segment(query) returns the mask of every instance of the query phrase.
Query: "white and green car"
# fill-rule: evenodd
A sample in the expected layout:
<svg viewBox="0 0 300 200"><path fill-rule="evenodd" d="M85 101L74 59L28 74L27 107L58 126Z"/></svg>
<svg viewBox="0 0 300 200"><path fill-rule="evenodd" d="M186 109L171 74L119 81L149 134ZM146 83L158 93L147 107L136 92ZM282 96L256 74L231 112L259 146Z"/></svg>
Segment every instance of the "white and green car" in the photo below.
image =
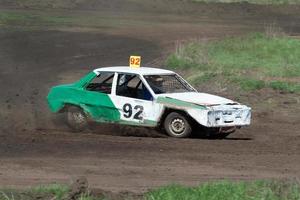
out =
<svg viewBox="0 0 300 200"><path fill-rule="evenodd" d="M159 128L166 131L168 135L179 138L191 136L192 132L208 136L222 138L235 131L236 129L250 124L251 116L251 108L228 99L213 95L199 92L176 73L168 70L144 67L139 68L121 67L105 67L94 70L75 83L53 87L48 95L48 103L52 112L67 112L67 124L75 131L81 131L87 128L90 121L113 123Z"/></svg>

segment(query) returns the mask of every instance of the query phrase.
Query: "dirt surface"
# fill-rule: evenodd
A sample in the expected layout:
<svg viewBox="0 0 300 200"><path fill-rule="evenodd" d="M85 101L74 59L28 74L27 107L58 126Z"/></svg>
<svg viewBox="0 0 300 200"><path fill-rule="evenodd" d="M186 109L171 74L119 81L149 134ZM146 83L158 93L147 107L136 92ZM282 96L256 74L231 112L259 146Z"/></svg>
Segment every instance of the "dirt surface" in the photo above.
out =
<svg viewBox="0 0 300 200"><path fill-rule="evenodd" d="M73 177L86 176L91 187L116 192L124 191L141 192L170 183L179 183L187 185L195 185L208 180L231 179L236 180L267 179L300 179L300 114L300 101L298 94L284 94L267 90L245 95L240 98L254 109L253 124L249 127L241 130L224 140L206 140L197 138L185 139L173 139L149 129L116 127L101 125L83 134L73 134L63 123L62 116L49 113L45 98L51 86L74 81L97 66L126 65L129 55L136 54L142 55L144 64L161 66L164 58L178 40L217 39L229 35L237 35L264 29L265 24L275 22L291 35L300 35L299 7L285 7L255 6L246 4L222 5L195 4L177 1L162 1L158 7L146 4L138 8L127 6L111 0L106 2L116 2L117 8L112 5L106 10L99 5L81 10L77 7L71 9L54 11L80 16L87 16L99 11L106 20L122 21L122 23L108 27L78 27L74 26L60 27L42 27L37 30L30 27L18 27L0 26L0 108L0 187L10 186L23 188L32 185L52 183L68 183ZM11 10L25 12L30 11L9 3L0 5L1 10ZM233 93L220 91L219 94L235 98ZM163 12L167 7L172 7L169 12ZM44 10L49 13L53 10Z"/></svg>

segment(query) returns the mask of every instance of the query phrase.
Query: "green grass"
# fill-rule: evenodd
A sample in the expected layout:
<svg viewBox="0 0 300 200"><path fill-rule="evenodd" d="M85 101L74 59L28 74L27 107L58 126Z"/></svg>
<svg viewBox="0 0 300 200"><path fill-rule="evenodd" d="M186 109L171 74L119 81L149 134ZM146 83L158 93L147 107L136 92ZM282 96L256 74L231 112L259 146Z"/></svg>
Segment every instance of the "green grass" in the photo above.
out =
<svg viewBox="0 0 300 200"><path fill-rule="evenodd" d="M300 39L293 39L283 35L269 35L261 33L254 33L246 36L231 38L226 38L220 41L214 41L206 43L198 42L194 42L183 45L178 45L176 52L170 55L166 60L166 64L169 68L176 69L182 69L192 71L192 75L188 76L188 80L195 84L202 84L213 79L220 79L235 84L239 84L240 88L244 90L253 90L260 89L264 87L269 87L278 90L282 90L290 92L300 92Z"/></svg>
<svg viewBox="0 0 300 200"><path fill-rule="evenodd" d="M245 78L241 79L235 79L234 81L240 85L241 89L243 89L245 91L252 91L261 89L265 87L266 85L266 83L264 81L260 80Z"/></svg>
<svg viewBox="0 0 300 200"><path fill-rule="evenodd" d="M220 181L216 182L208 182L195 187L189 187L178 185L170 185L158 188L150 191L141 196L132 197L130 194L126 195L116 196L117 199L126 199L165 200L221 200L294 200L300 200L300 187L299 183L291 182L267 181L256 181L248 182L242 181L238 182L226 181ZM69 188L65 185L53 184L55 185L41 186L24 191L10 190L4 190L0 191L0 200L15 200L52 199L59 200L66 199ZM91 200L110 199L101 195L99 198L88 193L86 194L81 194L77 200Z"/></svg>
<svg viewBox="0 0 300 200"><path fill-rule="evenodd" d="M67 185L56 184L52 184L50 185L46 185L35 187L22 191L20 191L12 189L6 189L0 190L0 200L28 200L41 199L45 199L62 200L67 199L68 195L67 195L70 189ZM94 197L89 193L84 193L79 196L77 200L103 200L106 198L100 197L102 198Z"/></svg>
<svg viewBox="0 0 300 200"><path fill-rule="evenodd" d="M84 4L92 4L97 0L75 0L77 1L71 0L44 0L40 1L34 0L12 0L18 5L24 7L32 7L41 8L39 7L46 8L72 8L77 7ZM219 3L235 3L246 2L254 4L295 4L300 3L300 1L298 0L191 0L189 1L196 2Z"/></svg>
<svg viewBox="0 0 300 200"><path fill-rule="evenodd" d="M85 3L93 3L93 0L75 0L77 1L71 0L12 0L18 5L24 7L30 7L41 8L39 7L46 8L73 8L77 6L78 5Z"/></svg>
<svg viewBox="0 0 300 200"><path fill-rule="evenodd" d="M291 93L298 92L300 91L300 84L294 84L286 82L280 81L273 81L269 83L269 86L274 89L277 90L291 92Z"/></svg>
<svg viewBox="0 0 300 200"><path fill-rule="evenodd" d="M147 26L155 24L154 22L146 22L142 19L135 19L133 14L129 14L127 18L122 18L121 20L119 16L112 16L104 12L91 11L87 14L83 14L79 11L71 11L55 10L50 10L44 11L36 9L30 9L28 10L1 10L0 15L0 27L4 27L10 30L17 28L16 30L44 30L48 28L97 28L104 29L125 27L136 26Z"/></svg>
<svg viewBox="0 0 300 200"><path fill-rule="evenodd" d="M21 26L37 26L44 25L48 26L55 25L65 25L72 24L74 20L70 17L64 16L51 15L47 15L42 13L27 12L9 11L1 11L0 16L0 25Z"/></svg>
<svg viewBox="0 0 300 200"><path fill-rule="evenodd" d="M281 4L299 4L300 2L300 0L191 0L194 2L198 2L215 3L241 3L246 2L252 4L272 4L276 5Z"/></svg>
<svg viewBox="0 0 300 200"><path fill-rule="evenodd" d="M299 185L295 184L291 184L276 182L259 181L253 182L236 182L222 181L224 182L206 183L201 185L197 187L188 187L177 185L172 185L156 189L146 194L146 200L208 200L300 200L300 190Z"/></svg>
<svg viewBox="0 0 300 200"><path fill-rule="evenodd" d="M0 200L17 200L21 199L22 200L43 199L51 199L62 200L69 190L68 186L64 185L54 184L50 184L52 185L40 186L31 188L23 191L19 191L14 189L4 189L0 190Z"/></svg>
<svg viewBox="0 0 300 200"><path fill-rule="evenodd" d="M73 13L51 12L43 12L36 10L22 11L15 10L11 11L1 11L0 16L0 25L10 28L15 27L26 29L35 27L38 29L42 29L50 27L78 27L82 28L87 27L95 28L99 27L99 28L116 26L117 22L113 19L107 19L100 14L96 13L93 13L88 16L80 15L82 14Z"/></svg>
<svg viewBox="0 0 300 200"><path fill-rule="evenodd" d="M28 191L31 193L41 195L51 195L55 196L55 199L58 200L62 199L65 194L69 191L69 187L68 187L65 185L55 184L51 184L53 185L40 186L32 188Z"/></svg>

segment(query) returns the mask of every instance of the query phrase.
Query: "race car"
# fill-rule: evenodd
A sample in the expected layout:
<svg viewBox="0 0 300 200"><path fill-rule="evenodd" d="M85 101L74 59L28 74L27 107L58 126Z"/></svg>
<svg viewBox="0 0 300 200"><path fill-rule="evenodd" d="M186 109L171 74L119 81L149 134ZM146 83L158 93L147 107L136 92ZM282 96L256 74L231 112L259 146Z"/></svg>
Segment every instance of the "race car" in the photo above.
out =
<svg viewBox="0 0 300 200"><path fill-rule="evenodd" d="M132 68L125 66L118 67L106 67L95 69L76 82L66 85L61 85L53 87L50 91L47 98L49 107L52 112L65 112L68 125L75 131L82 131L88 128L91 121L103 123L113 123L158 128L165 131L169 136L180 138L188 137L193 133L203 134L209 137L214 137L223 138L233 132L238 128L249 125L251 120L251 108L247 106L225 98L205 93L199 92L180 76L176 73L168 70L148 67Z"/></svg>

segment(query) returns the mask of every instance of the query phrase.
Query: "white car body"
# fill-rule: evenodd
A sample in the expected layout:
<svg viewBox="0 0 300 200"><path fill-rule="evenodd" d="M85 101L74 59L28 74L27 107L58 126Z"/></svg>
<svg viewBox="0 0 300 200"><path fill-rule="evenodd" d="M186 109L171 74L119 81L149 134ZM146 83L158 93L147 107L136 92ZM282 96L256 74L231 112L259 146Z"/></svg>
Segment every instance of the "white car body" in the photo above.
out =
<svg viewBox="0 0 300 200"><path fill-rule="evenodd" d="M172 93L156 94L143 76L150 75L171 75L175 74L180 77L179 75L172 71L155 68L142 67L138 68L122 67L106 67L95 69L94 72L98 77L101 73L110 72L115 73L113 80L111 94L108 94L113 103L120 113L120 120L124 123L128 122L128 124L148 126L157 126L159 123L166 109L171 109L184 111L198 123L203 126L208 127L240 127L250 125L251 117L251 108L245 105L242 105L236 102L219 96L197 92L192 86L182 79L193 91L181 93ZM133 98L116 95L116 89L118 77L119 74L134 74L139 76L141 80L153 97L152 101ZM134 117L134 113L129 117L125 114L124 107L125 104L129 104L133 108L138 108L140 105L143 109L138 119ZM131 112L138 112L139 110L134 110Z"/></svg>

